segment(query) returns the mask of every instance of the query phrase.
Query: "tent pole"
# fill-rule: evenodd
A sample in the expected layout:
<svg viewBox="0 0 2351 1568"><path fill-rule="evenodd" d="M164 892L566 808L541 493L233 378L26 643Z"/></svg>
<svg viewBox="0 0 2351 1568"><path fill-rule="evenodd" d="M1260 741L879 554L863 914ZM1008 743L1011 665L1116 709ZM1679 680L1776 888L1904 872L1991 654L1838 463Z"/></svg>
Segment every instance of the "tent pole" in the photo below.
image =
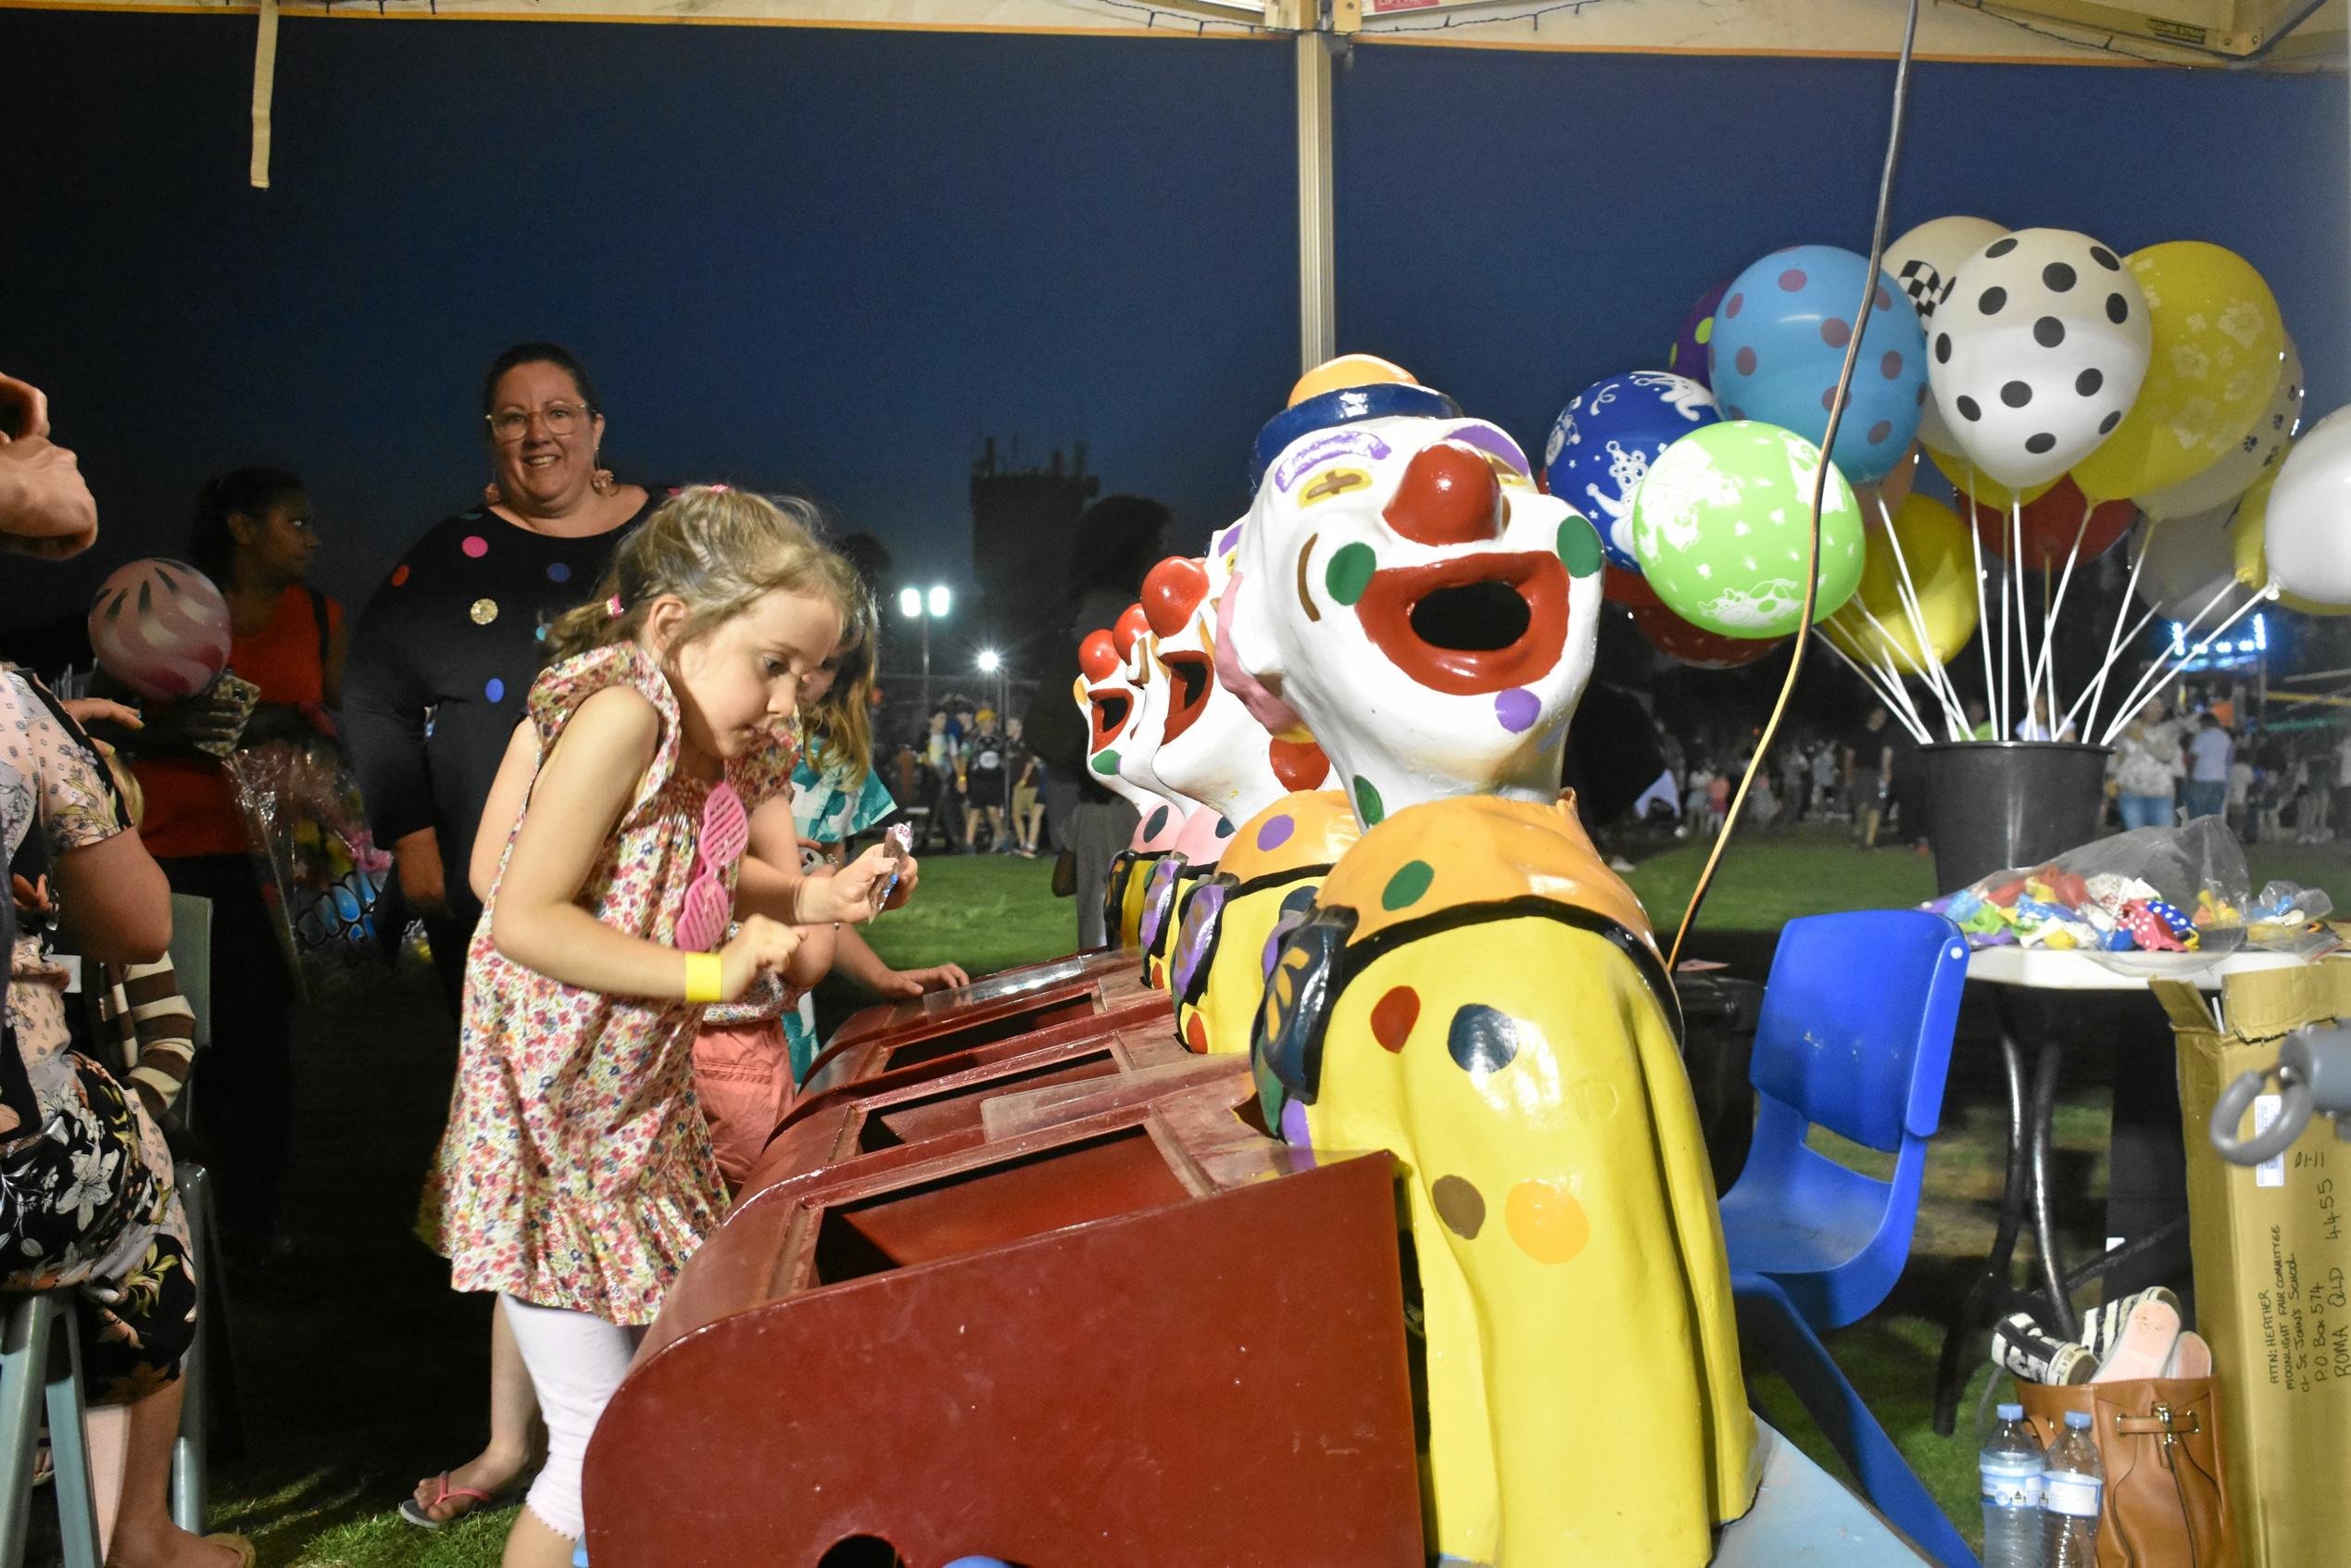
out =
<svg viewBox="0 0 2351 1568"><path fill-rule="evenodd" d="M1330 42L1321 31L1309 26L1295 34L1299 199L1298 214L1301 349L1301 373L1336 356L1335 237L1333 231L1332 63Z"/></svg>

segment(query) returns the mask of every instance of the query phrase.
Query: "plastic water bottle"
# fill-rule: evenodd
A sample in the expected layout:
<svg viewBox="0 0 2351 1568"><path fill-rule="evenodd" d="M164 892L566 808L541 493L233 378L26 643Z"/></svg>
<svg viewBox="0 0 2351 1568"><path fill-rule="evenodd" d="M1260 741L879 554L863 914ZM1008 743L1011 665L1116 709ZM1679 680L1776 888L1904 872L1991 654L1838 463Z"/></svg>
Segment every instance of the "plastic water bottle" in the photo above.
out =
<svg viewBox="0 0 2351 1568"><path fill-rule="evenodd" d="M2095 1568L2096 1542L2103 1503L2103 1472L2088 1412L2068 1411L2065 1432L2048 1452L2043 1488L2043 1568Z"/></svg>
<svg viewBox="0 0 2351 1568"><path fill-rule="evenodd" d="M1983 1568L2043 1568L2042 1506L2046 1457L2019 1404L2001 1404L1997 1409L1999 1423L1980 1452L1979 1463L1984 1523Z"/></svg>

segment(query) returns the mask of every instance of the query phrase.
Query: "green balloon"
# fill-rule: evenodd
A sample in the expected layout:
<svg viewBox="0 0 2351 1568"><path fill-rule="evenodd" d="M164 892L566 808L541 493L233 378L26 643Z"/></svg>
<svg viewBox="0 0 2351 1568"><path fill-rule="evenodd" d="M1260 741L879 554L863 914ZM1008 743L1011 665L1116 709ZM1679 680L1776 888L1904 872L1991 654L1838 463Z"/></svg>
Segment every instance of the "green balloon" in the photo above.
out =
<svg viewBox="0 0 2351 1568"><path fill-rule="evenodd" d="M1680 437L1653 463L1635 495L1632 511L1632 546L1650 586L1675 613L1704 629L1736 639L1777 639L1799 631L1812 495L1823 461L1818 446L1786 430L1758 421L1733 420L1704 426ZM1832 466L1823 504L1816 621L1824 620L1848 601L1859 584L1864 558L1864 525L1853 490Z"/></svg>

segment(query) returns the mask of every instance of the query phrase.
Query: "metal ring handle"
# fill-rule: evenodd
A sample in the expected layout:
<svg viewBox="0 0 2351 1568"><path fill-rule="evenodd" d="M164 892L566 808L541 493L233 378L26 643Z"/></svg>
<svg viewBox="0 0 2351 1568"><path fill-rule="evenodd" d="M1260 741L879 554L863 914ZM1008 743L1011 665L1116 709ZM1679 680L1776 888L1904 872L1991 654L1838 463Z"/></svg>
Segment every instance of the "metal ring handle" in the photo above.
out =
<svg viewBox="0 0 2351 1568"><path fill-rule="evenodd" d="M2259 1164L2282 1153L2302 1135L2313 1113L2313 1097L2307 1085L2297 1082L2282 1084L2280 1116L2267 1131L2242 1140L2237 1135L2238 1127L2269 1080L2270 1073L2245 1072L2225 1088L2215 1104L2209 1129L2210 1141L2223 1159L2243 1165Z"/></svg>

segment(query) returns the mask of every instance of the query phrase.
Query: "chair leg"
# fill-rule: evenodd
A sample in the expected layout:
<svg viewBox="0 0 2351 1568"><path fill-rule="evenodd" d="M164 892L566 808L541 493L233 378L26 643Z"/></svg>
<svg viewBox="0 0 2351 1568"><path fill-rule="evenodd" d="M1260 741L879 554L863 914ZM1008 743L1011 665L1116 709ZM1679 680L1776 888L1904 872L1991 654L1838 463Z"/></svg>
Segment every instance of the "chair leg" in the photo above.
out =
<svg viewBox="0 0 2351 1568"><path fill-rule="evenodd" d="M44 1294L11 1298L0 1339L0 1566L22 1568L45 1384L48 1346L57 1304Z"/></svg>
<svg viewBox="0 0 2351 1568"><path fill-rule="evenodd" d="M180 1428L174 1442L170 1486L171 1515L178 1527L200 1537L207 1532L207 1424L210 1409L209 1386L215 1361L210 1352L213 1336L226 1328L215 1321L212 1300L200 1298L195 1336L181 1370L184 1391ZM181 1162L174 1171L190 1232L190 1249L207 1286L212 1279L214 1223L208 1171L202 1164Z"/></svg>
<svg viewBox="0 0 2351 1568"><path fill-rule="evenodd" d="M1867 1501L1944 1568L1978 1568L1977 1559L1814 1334L1774 1283L1758 1275L1735 1274L1732 1281L1742 1340L1755 1347L1783 1374L1853 1474Z"/></svg>
<svg viewBox="0 0 2351 1568"><path fill-rule="evenodd" d="M56 1495L65 1568L102 1568L103 1555L82 1399L81 1349L78 1330L69 1303L58 1304L55 1339L62 1341L63 1355L52 1354L44 1381Z"/></svg>

